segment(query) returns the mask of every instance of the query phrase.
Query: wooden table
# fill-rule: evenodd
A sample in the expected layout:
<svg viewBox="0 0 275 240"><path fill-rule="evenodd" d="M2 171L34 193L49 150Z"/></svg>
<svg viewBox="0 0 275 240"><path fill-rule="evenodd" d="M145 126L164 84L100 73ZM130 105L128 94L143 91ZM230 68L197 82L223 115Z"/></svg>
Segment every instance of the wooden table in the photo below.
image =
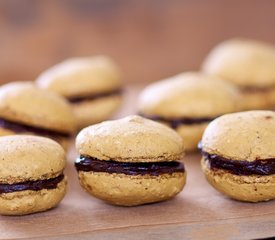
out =
<svg viewBox="0 0 275 240"><path fill-rule="evenodd" d="M188 174L186 187L177 197L169 201L136 207L119 207L109 205L88 195L79 185L73 162L76 156L75 150L72 148L68 155L68 162L66 170L69 184L68 194L59 206L51 211L20 217L14 217L0 216L0 239L100 239L198 239L252 239L275 236L275 201L260 203L248 203L238 202L227 198L214 190L206 181L200 169L200 154L187 155L183 160ZM128 101L119 115L124 116L135 111L132 104L136 97L138 90L131 88L126 91Z"/></svg>

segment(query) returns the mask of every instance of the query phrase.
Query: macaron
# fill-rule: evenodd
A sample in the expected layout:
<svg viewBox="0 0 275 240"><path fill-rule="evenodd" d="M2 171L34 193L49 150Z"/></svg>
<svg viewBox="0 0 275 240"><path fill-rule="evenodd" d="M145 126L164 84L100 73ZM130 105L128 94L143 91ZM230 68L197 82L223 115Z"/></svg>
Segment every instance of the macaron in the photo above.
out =
<svg viewBox="0 0 275 240"><path fill-rule="evenodd" d="M161 81L159 81L148 86L141 92L138 102L138 111L141 116L157 121L161 122L175 129L183 138L186 151L193 151L197 150L197 145L201 138L204 130L210 121L223 114L236 111L238 96L238 90L229 83L222 81L211 76L196 72L186 72Z"/></svg>
<svg viewBox="0 0 275 240"><path fill-rule="evenodd" d="M206 129L201 142L201 148L203 157L201 161L202 169L209 183L218 191L234 199L242 201L253 202L266 201L275 199L275 111L251 111L229 114L223 116L210 123Z"/></svg>
<svg viewBox="0 0 275 240"><path fill-rule="evenodd" d="M275 46L264 42L246 39L231 39L221 43L212 49L206 58L201 69L206 73L214 75L234 84L239 88L241 93L240 106L243 110L272 109L275 105Z"/></svg>
<svg viewBox="0 0 275 240"><path fill-rule="evenodd" d="M63 149L59 144L52 140L47 138L35 136L21 135L0 137L0 149L1 157L0 162L1 166L0 171L0 214L5 215L23 215L47 210L56 206L63 198L66 192L66 188L67 182L63 172L65 165L65 153Z"/></svg>
<svg viewBox="0 0 275 240"><path fill-rule="evenodd" d="M181 159L184 151L182 138L175 131L163 125L147 119L137 116L129 116L120 120L106 121L83 129L78 135L76 139L76 148L79 154L75 164L82 187L89 193L95 197L114 205L128 206L132 206L163 201L171 198L178 194L184 187L186 179L186 174L183 163L179 162Z"/></svg>
<svg viewBox="0 0 275 240"><path fill-rule="evenodd" d="M122 91L121 74L115 63L109 58L105 56L97 56L93 57L72 58L58 64L45 71L37 78L36 82L39 87L53 91L65 97L70 102L77 120L78 127L79 129L89 125L103 121L111 117L114 112L118 109L122 101Z"/></svg>
<svg viewBox="0 0 275 240"><path fill-rule="evenodd" d="M0 136L18 134L38 135L51 138L57 141L66 149L69 144L69 140L75 129L75 118L68 102L62 97L56 94L46 90L42 90L36 87L31 82L13 82L0 87Z"/></svg>

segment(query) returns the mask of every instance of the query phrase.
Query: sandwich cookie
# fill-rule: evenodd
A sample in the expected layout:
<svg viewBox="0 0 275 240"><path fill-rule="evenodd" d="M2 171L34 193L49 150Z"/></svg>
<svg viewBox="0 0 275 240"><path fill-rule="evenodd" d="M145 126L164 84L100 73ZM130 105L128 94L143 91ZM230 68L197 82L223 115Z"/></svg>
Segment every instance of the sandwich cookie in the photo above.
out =
<svg viewBox="0 0 275 240"><path fill-rule="evenodd" d="M57 141L66 149L69 143L69 139L75 129L75 121L73 113L67 101L60 96L49 91L36 88L31 82L15 82L4 85L0 88L0 136L18 134L39 135L51 138Z"/></svg>
<svg viewBox="0 0 275 240"><path fill-rule="evenodd" d="M65 97L70 102L76 117L78 126L79 129L86 126L108 119L119 107L122 101L122 91L121 74L117 67L112 60L104 56L98 56L94 57L78 58L69 59L43 72L38 78L36 82L38 86L55 92Z"/></svg>
<svg viewBox="0 0 275 240"><path fill-rule="evenodd" d="M254 202L265 201L275 199L275 112L269 111L250 111L225 115L211 122L204 133L201 144L201 148L203 157L201 161L202 169L209 183L220 192L234 199L242 201Z"/></svg>
<svg viewBox="0 0 275 240"><path fill-rule="evenodd" d="M42 137L22 135L16 135L12 136L0 137L0 147L1 157L0 162L1 166L0 171L0 214L5 215L23 215L47 210L56 206L63 198L65 194L67 181L63 173L65 165L65 154L63 148L57 143L50 139Z"/></svg>
<svg viewBox="0 0 275 240"><path fill-rule="evenodd" d="M197 145L201 138L204 130L210 121L219 116L228 113L236 111L236 108L238 96L238 90L230 84L204 74L193 72L187 72L152 84L145 88L139 96L138 110L140 115L149 119L161 122L175 129L183 138L186 151L192 151L197 150Z"/></svg>
<svg viewBox="0 0 275 240"><path fill-rule="evenodd" d="M275 46L258 41L243 39L233 39L224 42L215 47L206 58L202 67L202 70L207 73L217 76L234 84L239 88L241 93L240 106L243 110L270 109L275 106Z"/></svg>
<svg viewBox="0 0 275 240"><path fill-rule="evenodd" d="M78 135L76 139L76 145L79 155L75 163L76 168L78 172L80 183L85 190L92 195L107 202L115 205L128 206L132 206L162 201L172 198L182 190L185 184L186 178L186 173L183 164L177 161L181 159L184 151L181 137L173 130L161 124L143 118L138 116L130 116L119 120L108 121L85 128Z"/></svg>

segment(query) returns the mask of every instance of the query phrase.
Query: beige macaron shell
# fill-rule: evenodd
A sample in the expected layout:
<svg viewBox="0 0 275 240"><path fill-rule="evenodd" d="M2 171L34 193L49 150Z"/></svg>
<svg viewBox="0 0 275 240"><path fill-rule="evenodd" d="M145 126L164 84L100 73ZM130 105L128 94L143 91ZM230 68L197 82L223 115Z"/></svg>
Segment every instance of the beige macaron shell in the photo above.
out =
<svg viewBox="0 0 275 240"><path fill-rule="evenodd" d="M40 136L42 135L38 135L32 132L26 132L18 133L6 128L0 127L0 136L18 135L27 135ZM44 136L50 138L55 141L59 143L64 149L64 150L68 150L71 142L69 138L67 137L52 137Z"/></svg>
<svg viewBox="0 0 275 240"><path fill-rule="evenodd" d="M67 101L60 96L49 91L36 88L36 87L28 82L16 82L3 85L0 89L0 117L13 121L26 124L34 127L38 127L68 133L72 133L75 129L75 119L71 108Z"/></svg>
<svg viewBox="0 0 275 240"><path fill-rule="evenodd" d="M169 161L181 159L184 150L182 139L175 131L164 125L138 116L129 116L120 120L108 121L85 128L79 133L76 139L76 148L80 155L89 156L102 160L112 160L124 162L148 162Z"/></svg>
<svg viewBox="0 0 275 240"><path fill-rule="evenodd" d="M94 100L90 100L84 101L77 103L75 103L71 105L77 121L78 129L103 121L109 118L120 106L122 102L122 97L118 95L119 96L112 96L104 97Z"/></svg>
<svg viewBox="0 0 275 240"><path fill-rule="evenodd" d="M0 128L0 136L2 137L3 136L16 135L17 133L9 129L8 129L1 127ZM31 134L26 134L29 135L33 135Z"/></svg>
<svg viewBox="0 0 275 240"><path fill-rule="evenodd" d="M200 117L215 117L225 113L234 112L236 109L238 97L238 92L236 88L230 84L217 79L211 76L195 72L187 72L152 84L145 88L140 95L139 100L138 108L140 112L145 114L171 118L189 117L193 118Z"/></svg>
<svg viewBox="0 0 275 240"><path fill-rule="evenodd" d="M102 172L84 172L80 171L79 176L80 182L84 189L92 195L98 198L115 205L132 206L162 201L172 198L182 190L185 184L186 178L186 173L163 174L158 176L152 176L148 175L142 176L140 175L134 176L122 174L113 174Z"/></svg>
<svg viewBox="0 0 275 240"><path fill-rule="evenodd" d="M174 130L181 136L184 141L184 148L186 152L190 152L197 151L198 149L198 144L200 141L202 137L203 133L205 129L209 123L207 122L208 123L196 124L181 124L175 129ZM169 126L170 125L166 123L168 122L158 121L159 122L167 126Z"/></svg>
<svg viewBox="0 0 275 240"><path fill-rule="evenodd" d="M239 86L271 87L275 85L275 47L266 43L258 41L245 39L231 39L216 46L208 55L203 64L202 70L207 73L217 76L234 83Z"/></svg>
<svg viewBox="0 0 275 240"><path fill-rule="evenodd" d="M66 177L59 183L58 182L57 188L53 189L44 189L37 191L33 191L29 190L0 194L0 215L23 215L38 212L44 211L50 209L54 207L62 200L65 195L67 186L67 182Z"/></svg>
<svg viewBox="0 0 275 240"><path fill-rule="evenodd" d="M236 113L225 115L216 119L210 123L203 134L202 143L202 147L205 152L212 154L216 154L220 156L234 160L240 160L253 161L259 159L268 159L275 158L275 111L248 111L246 112Z"/></svg>
<svg viewBox="0 0 275 240"><path fill-rule="evenodd" d="M204 131L208 124L209 123L203 123L201 124L194 124L188 125L182 124L175 130L177 131L179 135L181 135L184 140L185 151L190 152L198 150L198 144L202 137Z"/></svg>
<svg viewBox="0 0 275 240"><path fill-rule="evenodd" d="M241 91L240 97L239 104L240 109L244 111L245 110L266 109L272 109L273 106L275 106L275 87L273 87L268 90L262 91Z"/></svg>
<svg viewBox="0 0 275 240"><path fill-rule="evenodd" d="M35 136L21 135L15 135L11 136L0 137L0 150L1 154L0 165L1 165L0 172L0 182L10 184L27 181L53 178L61 174L65 166L66 157L63 148L59 144L52 140L47 138Z"/></svg>
<svg viewBox="0 0 275 240"><path fill-rule="evenodd" d="M58 64L52 67L41 74L36 81L36 82L39 87L48 89L58 93L66 97L75 96L79 96L91 94L96 94L102 92L109 91L114 89L118 89L121 85L121 76L120 72L115 64L112 60L105 56L96 56L94 57L72 58Z"/></svg>
<svg viewBox="0 0 275 240"><path fill-rule="evenodd" d="M201 166L202 164L202 169L208 181L215 189L224 194L236 200L252 202L266 201L270 200L275 199L275 175L261 176L258 175L244 176L235 175L223 170L211 170L208 165L202 157Z"/></svg>
<svg viewBox="0 0 275 240"><path fill-rule="evenodd" d="M275 109L275 87L273 88L272 88L268 95L269 101L271 104L273 108L274 111Z"/></svg>

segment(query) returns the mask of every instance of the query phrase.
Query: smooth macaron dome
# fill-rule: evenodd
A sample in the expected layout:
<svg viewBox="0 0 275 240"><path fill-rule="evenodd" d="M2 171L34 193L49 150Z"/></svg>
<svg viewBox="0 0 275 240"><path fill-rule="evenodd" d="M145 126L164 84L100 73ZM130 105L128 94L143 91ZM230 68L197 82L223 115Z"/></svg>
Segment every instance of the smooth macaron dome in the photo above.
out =
<svg viewBox="0 0 275 240"><path fill-rule="evenodd" d="M182 190L185 183L186 175L183 164L177 161L181 159L183 154L183 142L180 136L173 130L163 125L147 119L137 116L129 116L120 120L108 121L85 128L78 135L76 139L76 148L80 156L77 159L75 165L77 169L81 185L92 195L98 198L115 205L131 206L161 201L172 198Z"/></svg>
<svg viewBox="0 0 275 240"><path fill-rule="evenodd" d="M204 172L209 183L219 191L232 198L243 201L248 201L252 202L265 201L275 199L275 111L248 111L239 113L229 114L216 119L207 127L203 136L201 144L201 149L203 156L201 163Z"/></svg>
<svg viewBox="0 0 275 240"><path fill-rule="evenodd" d="M217 79L211 76L195 72L186 72L167 79L152 84L148 86L141 92L138 103L138 111L141 116L164 123L173 128L183 137L185 145L186 151L192 151L197 149L197 145L200 140L204 130L208 123L215 118L224 114L236 111L238 96L238 90L230 84Z"/></svg>
<svg viewBox="0 0 275 240"><path fill-rule="evenodd" d="M36 87L30 82L15 82L4 85L0 87L0 135L25 134L31 134L49 137L59 142L63 147L67 147L69 138L75 130L75 119L70 106L65 99L58 95L49 91L40 89Z"/></svg>
<svg viewBox="0 0 275 240"><path fill-rule="evenodd" d="M66 178L63 173L66 161L65 157L65 153L63 149L59 144L52 140L47 138L35 136L21 135L14 135L12 136L5 136L0 138L0 147L1 157L0 162L1 166L0 171L0 214L7 215L22 215L46 210L54 207L61 201L65 194L66 190Z"/></svg>
<svg viewBox="0 0 275 240"><path fill-rule="evenodd" d="M94 57L90 57L74 58L66 60L50 68L44 72L37 78L36 82L39 87L51 90L63 96L68 99L72 106L78 123L78 127L81 128L107 119L117 110L121 103L122 99L122 89L121 74L115 63L109 58L105 56L96 56Z"/></svg>
<svg viewBox="0 0 275 240"><path fill-rule="evenodd" d="M275 46L270 44L259 41L246 39L232 39L221 43L215 47L210 52L203 63L202 70L207 73L217 76L234 84L239 87L243 98L240 102L243 109L261 109L272 108L275 104Z"/></svg>

